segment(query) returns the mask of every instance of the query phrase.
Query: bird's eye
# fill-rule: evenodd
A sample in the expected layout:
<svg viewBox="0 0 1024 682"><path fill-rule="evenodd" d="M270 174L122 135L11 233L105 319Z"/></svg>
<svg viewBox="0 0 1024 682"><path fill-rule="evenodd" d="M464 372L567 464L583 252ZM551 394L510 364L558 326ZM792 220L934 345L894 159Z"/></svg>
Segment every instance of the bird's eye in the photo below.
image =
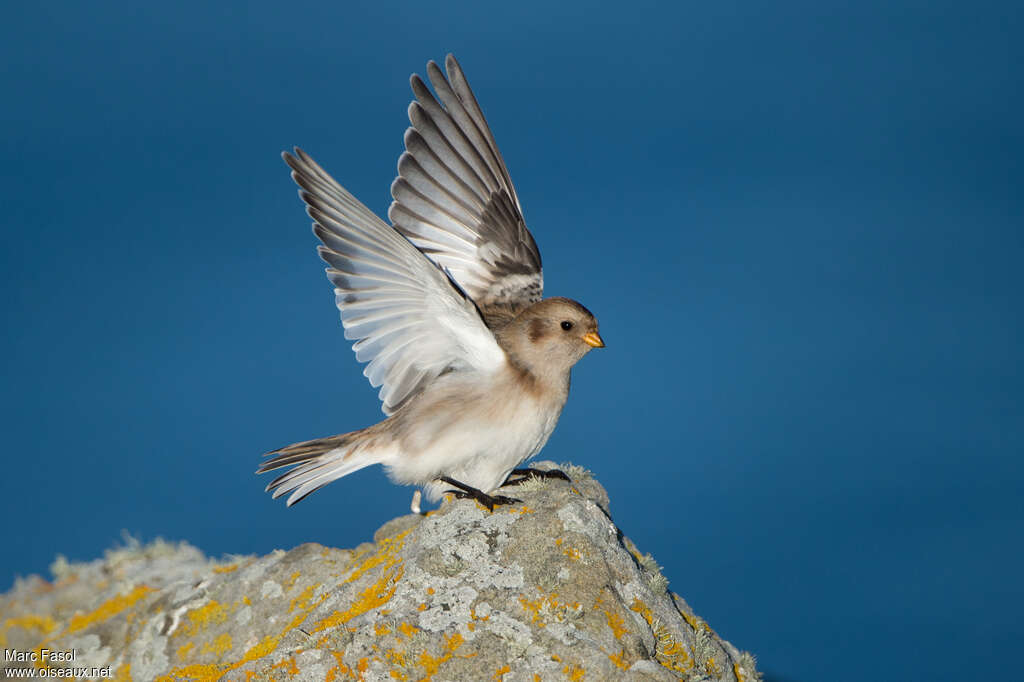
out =
<svg viewBox="0 0 1024 682"><path fill-rule="evenodd" d="M560 326L564 331L568 331L572 329L574 324L570 321L566 320L567 321L562 321Z"/></svg>

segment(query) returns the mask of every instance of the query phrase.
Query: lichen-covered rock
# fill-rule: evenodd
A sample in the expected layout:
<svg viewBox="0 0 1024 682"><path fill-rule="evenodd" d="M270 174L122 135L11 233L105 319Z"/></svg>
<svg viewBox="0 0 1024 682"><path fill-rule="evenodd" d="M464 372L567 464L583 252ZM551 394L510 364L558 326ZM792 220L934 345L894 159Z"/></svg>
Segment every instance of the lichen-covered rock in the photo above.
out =
<svg viewBox="0 0 1024 682"><path fill-rule="evenodd" d="M653 558L642 556L610 520L606 491L582 468L566 466L572 482L534 479L508 492L524 502L489 511L471 500L448 501L438 511L396 518L377 531L372 542L347 551L310 544L264 556L212 561L190 546L162 543L107 552L106 558L88 563L54 565L54 584L32 576L0 598L0 649L34 653L74 651L75 661L48 661L49 666L107 669L101 674L124 680L348 679L388 680L756 680L753 658L717 636L668 586ZM42 667L43 661L4 661L6 667Z"/></svg>

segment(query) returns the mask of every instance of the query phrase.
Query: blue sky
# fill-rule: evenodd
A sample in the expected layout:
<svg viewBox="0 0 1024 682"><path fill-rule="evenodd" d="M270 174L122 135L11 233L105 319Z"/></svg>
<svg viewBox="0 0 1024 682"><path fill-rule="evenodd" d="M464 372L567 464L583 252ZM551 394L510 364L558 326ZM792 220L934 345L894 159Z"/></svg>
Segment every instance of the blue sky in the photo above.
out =
<svg viewBox="0 0 1024 682"><path fill-rule="evenodd" d="M269 499L253 472L266 449L358 428L380 419L378 403L346 343L307 221L279 153L300 144L374 211L384 214L407 119L408 75L450 51L458 55L497 137L544 259L547 294L575 297L597 314L607 346L578 365L568 406L542 457L586 465L607 486L618 525L663 565L673 587L726 638L758 655L761 668L782 680L981 679L1003 674L1024 633L1018 613L1024 605L1024 373L1021 352L1024 231L1022 11L1012 3L618 3L397 4L180 2L162 5L11 2L0 11L0 135L3 293L7 308L0 339L6 484L0 506L11 541L0 559L0 584L46 568L56 553L89 560L129 533L190 541L209 553L263 553L309 541L352 547L406 508L411 490L391 486L378 468L338 481L291 510Z"/></svg>

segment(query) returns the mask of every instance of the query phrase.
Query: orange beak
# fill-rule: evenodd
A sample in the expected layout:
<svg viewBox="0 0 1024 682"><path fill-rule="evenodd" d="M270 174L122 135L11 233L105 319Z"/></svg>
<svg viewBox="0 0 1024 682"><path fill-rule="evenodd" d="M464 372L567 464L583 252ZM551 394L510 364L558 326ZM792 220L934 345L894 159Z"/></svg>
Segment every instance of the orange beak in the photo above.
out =
<svg viewBox="0 0 1024 682"><path fill-rule="evenodd" d="M582 337L583 341L592 347L597 348L602 348L606 346L598 332L589 332Z"/></svg>

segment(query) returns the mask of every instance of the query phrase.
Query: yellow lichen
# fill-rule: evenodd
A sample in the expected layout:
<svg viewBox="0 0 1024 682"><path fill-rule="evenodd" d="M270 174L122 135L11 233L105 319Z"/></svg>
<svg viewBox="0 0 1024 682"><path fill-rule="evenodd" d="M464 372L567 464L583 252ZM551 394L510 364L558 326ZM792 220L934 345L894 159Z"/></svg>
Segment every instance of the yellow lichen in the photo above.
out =
<svg viewBox="0 0 1024 682"><path fill-rule="evenodd" d="M615 665L624 670L629 669L630 665L625 659L625 649L616 654L609 654L609 658Z"/></svg>
<svg viewBox="0 0 1024 682"><path fill-rule="evenodd" d="M178 660L184 662L188 657L191 651L195 646L193 642L186 642L186 643L177 648L176 655Z"/></svg>
<svg viewBox="0 0 1024 682"><path fill-rule="evenodd" d="M176 632L176 634L185 634L192 637L212 624L219 624L225 622L228 616L228 612L226 608L215 600L212 600L200 607L190 610L186 615L187 622L182 629Z"/></svg>
<svg viewBox="0 0 1024 682"><path fill-rule="evenodd" d="M230 651L233 646L232 637L227 633L222 633L211 642L204 645L200 652L204 654L209 654L219 658Z"/></svg>
<svg viewBox="0 0 1024 682"><path fill-rule="evenodd" d="M563 672L571 682L579 682L585 678L585 669L573 664L568 664L563 668Z"/></svg>
<svg viewBox="0 0 1024 682"><path fill-rule="evenodd" d="M406 652L398 649L390 649L385 652L385 658L392 662L394 664L401 667L407 667Z"/></svg>
<svg viewBox="0 0 1024 682"><path fill-rule="evenodd" d="M384 538L379 544L376 552L361 563L345 581L347 584L355 581L368 571L383 564L384 569L388 569L400 561L397 552L402 548L405 536L411 531L411 529L389 538Z"/></svg>
<svg viewBox="0 0 1024 682"><path fill-rule="evenodd" d="M230 573L238 569L238 564L229 564L231 565L219 566L215 567L212 569L214 573L219 574L223 574Z"/></svg>
<svg viewBox="0 0 1024 682"><path fill-rule="evenodd" d="M363 590L350 607L344 612L335 611L329 616L321 621L314 627L313 632L317 632L342 625L356 617L386 603L393 597L397 587L397 582L403 574L403 566L397 566L395 570L386 572L380 579Z"/></svg>
<svg viewBox="0 0 1024 682"><path fill-rule="evenodd" d="M299 595L291 599L288 611L289 613L294 612L296 608L303 609L308 608L309 601L312 597L315 590L320 584L311 584L306 587Z"/></svg>
<svg viewBox="0 0 1024 682"><path fill-rule="evenodd" d="M95 623L106 620L133 606L148 594L155 590L145 585L139 585L127 594L117 596L108 600L90 613L82 615L76 615L72 617L66 634L70 634L82 630Z"/></svg>
<svg viewBox="0 0 1024 682"><path fill-rule="evenodd" d="M677 672L686 672L693 668L694 663L684 645L673 637L669 631L654 618L651 609L639 599L635 598L630 608L641 615L651 628L656 640L655 653L656 660L664 667Z"/></svg>
<svg viewBox="0 0 1024 682"><path fill-rule="evenodd" d="M300 671L298 667L294 656L290 656L275 664L271 666L271 670L280 669L282 670L290 676L298 675Z"/></svg>
<svg viewBox="0 0 1024 682"><path fill-rule="evenodd" d="M438 670L442 664L451 658L454 653L464 642L463 636L457 632L450 636L444 636L446 651L437 657L433 656L426 651L421 653L417 661L427 672L425 680L429 680Z"/></svg>
<svg viewBox="0 0 1024 682"><path fill-rule="evenodd" d="M622 617L618 613L614 613L608 609L605 612L607 622L617 640L620 639L627 631Z"/></svg>
<svg viewBox="0 0 1024 682"><path fill-rule="evenodd" d="M343 661L343 652L335 651L329 652L334 656L337 666L329 670L325 678L325 682L334 682L338 673L344 674L347 677L357 678L355 674Z"/></svg>
<svg viewBox="0 0 1024 682"><path fill-rule="evenodd" d="M547 621L563 622L569 610L577 611L581 608L579 602L559 602L555 592L548 595L542 595L537 599L529 600L522 596L518 598L524 610L531 612L531 621L539 627L545 627Z"/></svg>
<svg viewBox="0 0 1024 682"><path fill-rule="evenodd" d="M26 630L33 630L40 631L44 636L49 634L57 628L57 623L50 615L45 616L26 615L17 617L9 618L4 619L2 628L0 628L0 647L6 647L8 642L7 637L8 630L15 627Z"/></svg>

